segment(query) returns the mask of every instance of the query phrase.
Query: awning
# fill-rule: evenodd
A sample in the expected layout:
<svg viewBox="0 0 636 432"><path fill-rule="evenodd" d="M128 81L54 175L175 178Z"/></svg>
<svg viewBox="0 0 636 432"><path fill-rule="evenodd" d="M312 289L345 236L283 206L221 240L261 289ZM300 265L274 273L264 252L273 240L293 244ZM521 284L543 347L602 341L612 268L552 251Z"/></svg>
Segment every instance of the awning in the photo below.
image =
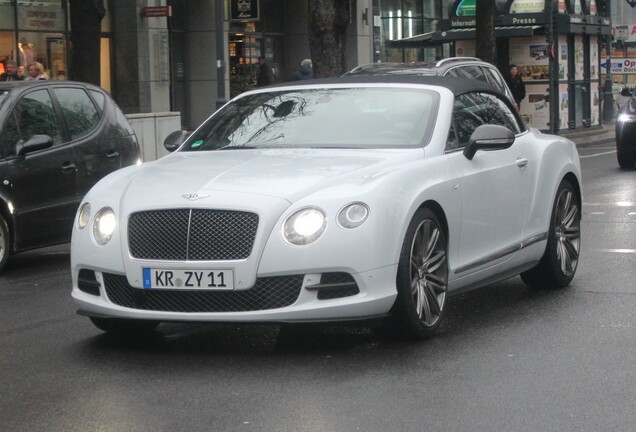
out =
<svg viewBox="0 0 636 432"><path fill-rule="evenodd" d="M396 48L418 48L422 47L440 45L444 43L461 40L468 40L475 39L476 30L473 26L466 28L454 28L443 31L437 31L426 33L403 39L389 41L389 46ZM533 26L499 26L495 28L495 37L500 38L534 36L543 30L543 25L535 25Z"/></svg>

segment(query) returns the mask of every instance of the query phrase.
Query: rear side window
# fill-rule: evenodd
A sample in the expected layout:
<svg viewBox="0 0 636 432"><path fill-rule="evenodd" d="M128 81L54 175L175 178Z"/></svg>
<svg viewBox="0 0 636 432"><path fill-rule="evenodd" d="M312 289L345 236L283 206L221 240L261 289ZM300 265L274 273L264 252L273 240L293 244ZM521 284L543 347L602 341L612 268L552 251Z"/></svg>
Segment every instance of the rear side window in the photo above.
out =
<svg viewBox="0 0 636 432"><path fill-rule="evenodd" d="M85 90L78 88L55 88L54 92L60 104L64 118L66 124L70 135L71 141L85 136L91 133L97 126L101 117L93 102Z"/></svg>
<svg viewBox="0 0 636 432"><path fill-rule="evenodd" d="M489 68L484 67L483 69L487 81L496 88L503 93L507 95L508 94L506 84L500 79L498 74Z"/></svg>
<svg viewBox="0 0 636 432"><path fill-rule="evenodd" d="M101 93L97 91L93 90L90 90L90 92L97 105L99 109L99 110L103 112L105 108L105 96Z"/></svg>
<svg viewBox="0 0 636 432"><path fill-rule="evenodd" d="M455 77L471 79L475 79L483 81L486 81L482 68L478 66L474 65L467 65L454 68L448 71L446 75Z"/></svg>

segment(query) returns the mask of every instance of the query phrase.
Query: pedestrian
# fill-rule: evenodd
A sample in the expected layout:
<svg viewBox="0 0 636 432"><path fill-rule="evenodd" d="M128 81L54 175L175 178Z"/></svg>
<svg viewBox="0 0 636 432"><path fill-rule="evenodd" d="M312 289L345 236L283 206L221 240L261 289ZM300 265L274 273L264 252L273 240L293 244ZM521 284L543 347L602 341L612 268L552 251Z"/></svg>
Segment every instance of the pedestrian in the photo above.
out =
<svg viewBox="0 0 636 432"><path fill-rule="evenodd" d="M28 65L28 77L24 78L27 80L48 80L48 75L44 72L44 68L42 64L38 62L34 62Z"/></svg>
<svg viewBox="0 0 636 432"><path fill-rule="evenodd" d="M300 67L294 74L292 78L293 81L311 79L313 78L313 70L312 63L311 59L304 59L301 63Z"/></svg>
<svg viewBox="0 0 636 432"><path fill-rule="evenodd" d="M258 57L259 69L259 73L258 71L256 86L259 87L263 87L272 84L273 80L273 74L272 70L264 56Z"/></svg>
<svg viewBox="0 0 636 432"><path fill-rule="evenodd" d="M516 108L519 113L520 110L520 105L521 101L525 98L526 94L525 84L524 83L520 72L515 64L509 64L509 73L505 77L506 82L511 91L516 104Z"/></svg>
<svg viewBox="0 0 636 432"><path fill-rule="evenodd" d="M5 63L5 72L0 75L0 81L20 81L24 79L24 77L18 73L18 69L16 61L12 60L6 60Z"/></svg>

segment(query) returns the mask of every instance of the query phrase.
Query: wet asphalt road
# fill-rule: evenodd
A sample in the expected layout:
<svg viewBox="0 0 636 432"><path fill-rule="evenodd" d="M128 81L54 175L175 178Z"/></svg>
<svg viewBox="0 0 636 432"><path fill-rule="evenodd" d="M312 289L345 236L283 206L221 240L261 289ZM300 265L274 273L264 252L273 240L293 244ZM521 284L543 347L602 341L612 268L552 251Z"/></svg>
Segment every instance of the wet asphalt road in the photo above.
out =
<svg viewBox="0 0 636 432"><path fill-rule="evenodd" d="M517 277L452 299L439 337L423 342L386 341L365 328L323 327L291 332L275 326L162 325L155 337L138 340L121 340L104 335L76 313L71 301L68 245L16 256L0 276L0 431L622 431L635 430L636 416L636 171L619 171L611 146L581 148L584 177L583 237L582 255L577 274L570 288L554 292L531 292Z"/></svg>

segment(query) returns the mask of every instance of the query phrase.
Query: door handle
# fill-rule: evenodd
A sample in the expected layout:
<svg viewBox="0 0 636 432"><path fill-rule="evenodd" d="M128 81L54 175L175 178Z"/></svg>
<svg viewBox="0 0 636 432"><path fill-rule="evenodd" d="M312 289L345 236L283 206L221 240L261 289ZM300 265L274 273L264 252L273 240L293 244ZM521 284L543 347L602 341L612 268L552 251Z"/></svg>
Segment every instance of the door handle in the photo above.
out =
<svg viewBox="0 0 636 432"><path fill-rule="evenodd" d="M111 151L105 156L109 159L114 159L118 157L119 157L119 153L116 151Z"/></svg>
<svg viewBox="0 0 636 432"><path fill-rule="evenodd" d="M65 162L61 167L61 171L65 173L75 172L76 170L76 165L73 163Z"/></svg>
<svg viewBox="0 0 636 432"><path fill-rule="evenodd" d="M517 158L516 163L517 166L521 168L525 167L528 163L528 159L524 158Z"/></svg>

